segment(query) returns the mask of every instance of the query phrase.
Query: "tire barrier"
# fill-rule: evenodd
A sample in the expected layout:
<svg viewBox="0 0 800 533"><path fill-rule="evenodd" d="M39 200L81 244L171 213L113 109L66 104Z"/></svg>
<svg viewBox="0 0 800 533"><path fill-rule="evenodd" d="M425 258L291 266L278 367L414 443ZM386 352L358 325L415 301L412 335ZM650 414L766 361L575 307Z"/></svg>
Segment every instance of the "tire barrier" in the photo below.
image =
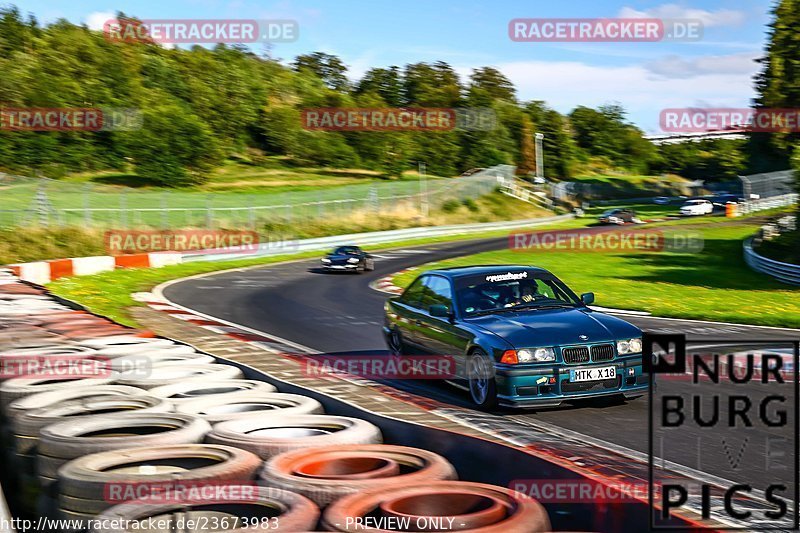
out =
<svg viewBox="0 0 800 533"><path fill-rule="evenodd" d="M184 364L178 365L156 366L143 373L137 370L121 373L116 376L115 383L133 386L145 389L150 389L158 386L162 386L179 381L237 378L243 377L242 371L233 365L213 364Z"/></svg>
<svg viewBox="0 0 800 533"><path fill-rule="evenodd" d="M148 343L129 344L121 346L116 345L98 349L96 355L113 359L123 357L159 355L171 355L175 356L180 355L189 355L197 353L195 349L189 346L175 344L169 345L163 345L159 343L152 342Z"/></svg>
<svg viewBox="0 0 800 533"><path fill-rule="evenodd" d="M506 488L486 484L455 481L438 481L421 486L415 483L411 485L397 485L370 490L344 497L331 504L323 514L322 524L326 531L364 531L363 518L369 516L378 523L393 524L392 531L444 531L454 529L479 533L534 533L550 531L550 525L547 513L536 500ZM388 527L384 529L368 529L376 533L390 531Z"/></svg>
<svg viewBox="0 0 800 533"><path fill-rule="evenodd" d="M226 396L210 396L196 399L182 403L176 406L176 411L201 416L213 425L221 422L254 417L267 420L274 417L285 418L299 415L320 414L324 412L322 405L314 399L301 395L270 392L247 391Z"/></svg>
<svg viewBox="0 0 800 533"><path fill-rule="evenodd" d="M135 355L118 357L110 360L110 367L112 371L121 372L131 369L139 369L188 364L212 364L216 361L212 356L204 355L199 353L172 355L165 350L161 353L155 351L148 354L139 356Z"/></svg>
<svg viewBox="0 0 800 533"><path fill-rule="evenodd" d="M134 499L150 497L152 503L163 497L167 488L173 491L183 488L187 490L197 487L223 485L227 482L240 484L253 479L262 462L257 456L247 451L231 447L205 444L158 446L148 448L132 448L92 454L71 461L58 470L60 510L82 513L98 514L115 505Z"/></svg>
<svg viewBox="0 0 800 533"><path fill-rule="evenodd" d="M165 339L155 338L145 338L130 334L111 336L99 338L87 339L80 342L81 345L98 350L109 348L115 348L122 349L126 347L130 347L134 350L146 347L155 348L159 348L176 345L173 341Z"/></svg>
<svg viewBox="0 0 800 533"><path fill-rule="evenodd" d="M45 426L62 421L66 416L70 420L78 420L88 416L123 413L165 413L173 411L173 405L165 400L144 395L138 396L128 396L109 395L76 399L29 411L15 418L12 423L12 428L16 441L16 449L18 453L28 454L34 449L38 442L40 431Z"/></svg>
<svg viewBox="0 0 800 533"><path fill-rule="evenodd" d="M91 399L95 397L112 395L121 396L128 396L145 394L145 390L134 387L118 385L97 385L93 386L80 387L35 394L23 397L10 403L7 407L6 416L12 423L15 418L28 411L33 410L76 399Z"/></svg>
<svg viewBox="0 0 800 533"><path fill-rule="evenodd" d="M378 444L355 444L300 449L279 454L267 460L258 477L269 485L281 487L306 496L323 508L341 497L370 490L412 484L424 486L433 481L453 480L457 478L455 469L444 457L426 450L408 447Z"/></svg>
<svg viewBox="0 0 800 533"><path fill-rule="evenodd" d="M372 444L382 442L382 435L378 427L361 419L326 415L291 415L293 416L249 417L216 424L206 438L206 442L234 446L251 451L263 459L268 459L282 453L303 448L352 444Z"/></svg>
<svg viewBox="0 0 800 533"><path fill-rule="evenodd" d="M47 391L64 390L94 385L107 385L115 382L115 375L110 375L106 377L79 378L77 379L68 378L62 379L55 379L45 376L37 378L13 378L0 383L0 409L5 412L9 404L14 401L25 396Z"/></svg>
<svg viewBox="0 0 800 533"><path fill-rule="evenodd" d="M58 468L70 460L92 453L135 447L148 447L172 444L191 444L200 443L211 428L209 424L201 418L189 415L173 413L124 413L111 416L107 415L78 418L48 425L40 430L37 460L38 472L43 482L47 483L56 479Z"/></svg>
<svg viewBox="0 0 800 533"><path fill-rule="evenodd" d="M135 501L112 507L97 517L100 524L118 524L157 516L161 519L171 519L178 524L181 518L187 521L192 520L196 523L211 522L212 516L219 522L247 524L247 527L239 527L228 529L229 533L262 532L289 532L314 531L319 517L319 509L315 504L306 498L288 491L267 487L254 487L254 497L235 505L228 503L217 504L205 502L196 505L174 504L156 505ZM126 533L127 529L93 529L94 533ZM241 487L241 492L250 492L253 487ZM238 489L234 485L230 489Z"/></svg>
<svg viewBox="0 0 800 533"><path fill-rule="evenodd" d="M162 386L149 389L148 393L153 396L164 398L171 402L176 406L200 398L206 398L212 396L216 398L222 398L228 395L246 392L252 392L265 393L278 391L275 387L263 381L240 379L210 380L193 381Z"/></svg>

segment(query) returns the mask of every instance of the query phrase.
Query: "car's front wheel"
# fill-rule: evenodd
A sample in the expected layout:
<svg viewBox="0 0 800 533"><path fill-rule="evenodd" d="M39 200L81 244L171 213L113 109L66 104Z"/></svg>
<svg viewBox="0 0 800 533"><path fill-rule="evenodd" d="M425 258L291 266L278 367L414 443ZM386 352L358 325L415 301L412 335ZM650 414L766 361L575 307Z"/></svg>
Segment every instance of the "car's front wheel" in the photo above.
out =
<svg viewBox="0 0 800 533"><path fill-rule="evenodd" d="M479 349L473 352L469 357L468 362L468 371L469 391L473 402L482 410L490 410L495 408L498 402L494 368L494 363L486 353Z"/></svg>

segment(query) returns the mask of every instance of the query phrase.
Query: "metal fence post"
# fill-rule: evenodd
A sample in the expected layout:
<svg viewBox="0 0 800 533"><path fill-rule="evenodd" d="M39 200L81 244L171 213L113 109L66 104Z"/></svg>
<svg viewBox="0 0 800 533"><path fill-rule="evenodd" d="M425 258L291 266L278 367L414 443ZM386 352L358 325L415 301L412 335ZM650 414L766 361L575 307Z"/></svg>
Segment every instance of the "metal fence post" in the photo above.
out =
<svg viewBox="0 0 800 533"><path fill-rule="evenodd" d="M170 223L169 218L170 214L167 208L168 204L167 197L167 191L163 191L161 197L161 208L162 228L170 228Z"/></svg>
<svg viewBox="0 0 800 533"><path fill-rule="evenodd" d="M87 183L84 188L83 196L84 218L84 223L87 228L92 224L92 214L90 208L90 193L92 186L90 183Z"/></svg>
<svg viewBox="0 0 800 533"><path fill-rule="evenodd" d="M212 198L211 192L206 196L206 229L212 229L213 221Z"/></svg>
<svg viewBox="0 0 800 533"><path fill-rule="evenodd" d="M127 228L128 224L127 223L127 192L123 189L120 195L120 227Z"/></svg>

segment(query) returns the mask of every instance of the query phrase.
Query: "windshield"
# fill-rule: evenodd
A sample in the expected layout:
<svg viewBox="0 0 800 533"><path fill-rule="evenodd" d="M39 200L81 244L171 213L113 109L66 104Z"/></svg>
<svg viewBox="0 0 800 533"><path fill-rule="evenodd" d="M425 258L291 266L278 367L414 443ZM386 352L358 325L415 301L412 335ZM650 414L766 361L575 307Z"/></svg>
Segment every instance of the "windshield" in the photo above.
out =
<svg viewBox="0 0 800 533"><path fill-rule="evenodd" d="M494 312L553 307L574 307L582 304L577 296L562 282L551 274L528 271L518 271L505 273L459 278L456 283L456 304L464 317L472 315Z"/></svg>
<svg viewBox="0 0 800 533"><path fill-rule="evenodd" d="M333 255L358 255L360 250L356 247L348 246L341 246L343 247L338 247L333 250Z"/></svg>

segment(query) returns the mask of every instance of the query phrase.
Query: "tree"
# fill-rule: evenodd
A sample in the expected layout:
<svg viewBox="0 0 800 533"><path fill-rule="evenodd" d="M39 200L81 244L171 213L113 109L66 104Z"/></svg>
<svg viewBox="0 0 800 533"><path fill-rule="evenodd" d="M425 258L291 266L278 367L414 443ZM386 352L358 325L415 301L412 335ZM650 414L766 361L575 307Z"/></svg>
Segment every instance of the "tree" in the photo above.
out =
<svg viewBox="0 0 800 533"><path fill-rule="evenodd" d="M320 79L330 88L338 91L342 91L348 89L348 81L346 76L347 68L338 57L322 52L314 52L314 53L297 56L292 65L295 71L308 70Z"/></svg>
<svg viewBox="0 0 800 533"><path fill-rule="evenodd" d="M536 155L534 141L534 129L533 124L530 118L527 114L523 114L522 119L520 154L520 158L516 168L519 174L527 175L532 172L536 172Z"/></svg>
<svg viewBox="0 0 800 533"><path fill-rule="evenodd" d="M215 140L208 127L196 116L190 113L182 106L175 103L153 106L144 114L142 130L131 132L130 146L137 174L161 186L176 187L203 183L212 167L220 163L220 157Z"/></svg>
<svg viewBox="0 0 800 533"><path fill-rule="evenodd" d="M763 68L754 80L757 93L754 103L757 108L778 108L795 109L800 107L800 0L780 0L773 9L774 19L770 25L766 55L759 60ZM789 133L761 133L750 136L749 151L753 160L751 166L760 171L782 169L788 167L793 148L800 140L800 133L796 131Z"/></svg>
<svg viewBox="0 0 800 533"><path fill-rule="evenodd" d="M388 105L394 107L402 106L403 100L403 85L398 66L393 66L388 68L374 68L367 71L364 76L357 85L355 91L355 95L373 94L378 96Z"/></svg>
<svg viewBox="0 0 800 533"><path fill-rule="evenodd" d="M483 68L474 69L470 77L471 82L470 87L485 91L491 98L513 101L516 101L516 91L512 82L498 70L492 67L481 67Z"/></svg>

